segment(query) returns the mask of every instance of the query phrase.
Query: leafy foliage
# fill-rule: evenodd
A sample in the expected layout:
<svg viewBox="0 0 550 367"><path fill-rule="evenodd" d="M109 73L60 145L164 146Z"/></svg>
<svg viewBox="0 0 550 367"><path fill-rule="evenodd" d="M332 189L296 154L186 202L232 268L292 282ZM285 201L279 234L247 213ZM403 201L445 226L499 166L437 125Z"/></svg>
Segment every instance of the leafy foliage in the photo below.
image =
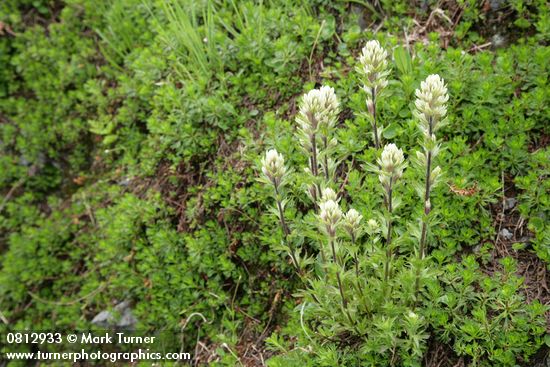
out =
<svg viewBox="0 0 550 367"><path fill-rule="evenodd" d="M243 363L242 346L252 339L272 354L269 365L386 365L392 362L419 364L429 341L447 344L456 355L479 365L512 365L526 362L543 342L545 306L523 294L530 279L520 279L521 254L533 255L549 267L548 113L548 9L544 1L509 1L488 10L484 2L426 2L423 8L406 1L361 2L228 1L20 1L8 0L0 3L0 150L0 300L1 332L14 329L90 329L93 316L123 300L130 300L141 330L183 329L184 347L190 351L199 339L222 366ZM423 210L411 185L398 186L401 204L396 210L396 234L402 237L395 264L393 303L378 297L353 299L350 308L382 310L360 325L378 337L366 343L354 337L345 315L335 311L341 304L334 283L304 283L280 245L285 237L267 204L272 202L272 190L258 181L258 158L271 146L283 153L289 166L297 167L285 214L290 222L297 223L305 258L318 256L320 234L304 188L312 182L297 169L308 164L295 139L295 117L299 95L323 84L333 86L344 108L337 123L334 176L346 194L341 205L355 207L365 219L376 219L383 202L377 176L364 173L364 163L374 163L378 153L371 148L371 125L364 113L365 96L354 68L359 51L367 39L378 39L393 58L387 97L377 101L383 141L395 142L409 156L417 149L419 136L412 112L415 89L428 74L444 75L450 93L448 124L439 131L446 148L437 157L446 174L430 199L438 212L429 236L431 258L423 285L422 308L411 309L416 292L409 286L415 263L408 260L416 245L403 218L418 218ZM365 276L363 287L376 290L384 251L381 233L362 234L360 245ZM504 198L517 198L517 205L504 213L517 220L521 234L506 242L499 237L498 207ZM353 267L343 277L348 295L356 293ZM354 248L346 241L338 249L350 264ZM419 180L420 172L406 169L403 183ZM322 307L314 308L309 296L323 293ZM515 261L503 257L500 247L505 246ZM395 359L387 345L399 345ZM320 330L321 339L310 330Z"/></svg>

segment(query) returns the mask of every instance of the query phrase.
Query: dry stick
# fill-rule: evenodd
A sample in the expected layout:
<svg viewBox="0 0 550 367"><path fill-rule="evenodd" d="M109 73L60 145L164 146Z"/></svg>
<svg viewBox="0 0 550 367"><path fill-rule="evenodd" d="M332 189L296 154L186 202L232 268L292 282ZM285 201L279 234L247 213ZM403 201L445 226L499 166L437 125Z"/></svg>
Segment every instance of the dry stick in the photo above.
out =
<svg viewBox="0 0 550 367"><path fill-rule="evenodd" d="M325 24L325 20L323 20L320 26L318 31L313 45L308 59L308 69L310 82L312 79L312 74L311 69L313 54L317 46L317 45L321 31L322 31Z"/></svg>
<svg viewBox="0 0 550 367"><path fill-rule="evenodd" d="M26 177L22 177L13 185L6 195L2 201L2 203L0 205L0 213L4 208L5 206L8 202L13 194L18 188L24 184Z"/></svg>

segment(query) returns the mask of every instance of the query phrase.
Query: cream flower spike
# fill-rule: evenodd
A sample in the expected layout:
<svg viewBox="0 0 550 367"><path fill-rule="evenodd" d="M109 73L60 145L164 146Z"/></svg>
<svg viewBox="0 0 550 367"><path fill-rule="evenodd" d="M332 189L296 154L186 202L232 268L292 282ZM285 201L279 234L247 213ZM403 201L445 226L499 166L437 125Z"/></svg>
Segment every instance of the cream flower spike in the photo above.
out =
<svg viewBox="0 0 550 367"><path fill-rule="evenodd" d="M316 131L320 124L324 124L333 125L336 118L340 107L338 99L332 87L327 86L323 86L318 89L314 89L303 95L297 120L301 128L308 133L312 133Z"/></svg>
<svg viewBox="0 0 550 367"><path fill-rule="evenodd" d="M386 50L382 48L379 42L375 40L370 40L363 48L360 56L359 57L359 65L358 70L364 77L364 88L367 93L367 98L369 101L374 90L375 94L388 85L386 78L389 72L387 59L388 55Z"/></svg>
<svg viewBox="0 0 550 367"><path fill-rule="evenodd" d="M356 210L352 208L343 216L343 223L344 227L353 240L357 237L359 230L360 224L363 218L363 216L359 214L360 213Z"/></svg>
<svg viewBox="0 0 550 367"><path fill-rule="evenodd" d="M266 152L265 156L262 160L262 171L266 177L277 185L285 174L286 172L286 168L284 165L284 158L282 154L278 153L276 149L271 149Z"/></svg>
<svg viewBox="0 0 550 367"><path fill-rule="evenodd" d="M331 188L327 188L323 189L321 197L321 203L324 202L331 200L337 202L337 195L335 191Z"/></svg>
<svg viewBox="0 0 550 367"><path fill-rule="evenodd" d="M404 155L402 150L398 148L395 144L392 143L385 146L380 158L379 162L382 170L388 173L401 173L403 172L402 166L404 162ZM400 178L400 174L398 175Z"/></svg>
<svg viewBox="0 0 550 367"><path fill-rule="evenodd" d="M387 67L387 57L388 55L385 49L381 47L380 43L376 40L371 40L366 43L362 50L359 60L364 73L366 74L374 72L378 72Z"/></svg>
<svg viewBox="0 0 550 367"><path fill-rule="evenodd" d="M379 175L379 180L386 190L389 190L391 186L402 176L405 165L403 151L394 144L392 143L385 146L381 155L377 162L381 169Z"/></svg>
<svg viewBox="0 0 550 367"><path fill-rule="evenodd" d="M324 202L320 203L319 208L319 217L325 226L330 237L334 238L336 233L336 228L342 216L342 212L337 202L333 200L329 200Z"/></svg>
<svg viewBox="0 0 550 367"><path fill-rule="evenodd" d="M416 109L415 114L419 119L422 122L425 133L431 135L435 129L438 122L445 117L447 110L446 104L449 98L444 80L438 74L432 74L427 77L425 81L421 82L420 89L416 90L415 94L417 98L415 102Z"/></svg>

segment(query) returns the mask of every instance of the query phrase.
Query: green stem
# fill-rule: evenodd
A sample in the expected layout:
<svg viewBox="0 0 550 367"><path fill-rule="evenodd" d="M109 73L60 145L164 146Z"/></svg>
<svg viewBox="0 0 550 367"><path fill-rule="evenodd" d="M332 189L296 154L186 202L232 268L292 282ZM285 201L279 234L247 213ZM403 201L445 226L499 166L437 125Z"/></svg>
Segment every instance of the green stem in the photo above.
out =
<svg viewBox="0 0 550 367"><path fill-rule="evenodd" d="M357 282L357 286L361 297L364 297L364 295L362 287L360 281L360 274L359 263L357 253L357 249L355 249L354 257L355 267ZM352 246L355 247L355 236L352 234L351 238Z"/></svg>
<svg viewBox="0 0 550 367"><path fill-rule="evenodd" d="M376 120L377 115L376 114L376 94L373 87L371 92L373 108L372 114L373 120L373 126L375 142L375 148L378 149L380 148L380 143L378 134L378 130Z"/></svg>
<svg viewBox="0 0 550 367"><path fill-rule="evenodd" d="M423 259L425 255L425 250L427 234L427 217L431 209L428 205L430 194L431 187L430 182L430 176L432 161L432 153L433 152L429 151L427 157L426 183L425 187L424 206L424 213L422 221L422 228L420 244L419 249L419 255L420 259Z"/></svg>
<svg viewBox="0 0 550 367"><path fill-rule="evenodd" d="M319 173L318 170L318 161L317 142L316 135L315 133L310 136L311 150L312 155L310 161L311 165L310 169L313 176L317 177ZM321 198L321 190L318 182L314 184L316 189L313 193L313 198L315 207L317 207L317 197Z"/></svg>
<svg viewBox="0 0 550 367"><path fill-rule="evenodd" d="M321 138L323 139L324 149L324 164L323 171L324 169L325 178L328 183L329 179L329 170L327 153L328 147L328 139L325 135Z"/></svg>
<svg viewBox="0 0 550 367"><path fill-rule="evenodd" d="M387 232L386 241L386 254L385 271L384 278L386 282L389 280L390 274L390 269L392 256L391 240L392 242L392 219L393 205L392 200L393 190L392 186L393 182L393 175L390 180L390 185L388 191L388 198L387 202L388 216Z"/></svg>
<svg viewBox="0 0 550 367"><path fill-rule="evenodd" d="M279 212L279 216L281 227L283 231L285 244L286 243L290 250L290 255L293 263L297 270L299 270L298 262L295 256L295 250L293 244L288 239L289 234L290 236L290 231L285 219L282 204L280 200L280 196L278 188L278 185L274 183L276 198L277 207Z"/></svg>
<svg viewBox="0 0 550 367"><path fill-rule="evenodd" d="M428 204L430 201L431 184L430 175L431 177L432 155L432 149L427 152L425 180L424 205L424 212L422 218L422 225L420 242L419 247L419 260L422 261L425 256L426 242L427 238L428 222L428 217L430 213L431 209L431 202L429 206ZM420 287L420 268L421 264L419 262L416 273L415 286L415 299L419 293ZM428 139L430 139L433 132L433 120L430 116L428 123Z"/></svg>
<svg viewBox="0 0 550 367"><path fill-rule="evenodd" d="M312 173L314 176L318 176L318 170L317 155L316 136L315 134L312 134L310 140L311 138L312 152L312 158L311 162L312 166L311 169Z"/></svg>
<svg viewBox="0 0 550 367"><path fill-rule="evenodd" d="M333 260L338 269L336 271L336 276L339 290L341 298L343 308L351 324L354 324L348 309L348 303L344 293L344 291L340 276L340 271L342 267L339 263L337 257L334 244L334 239L330 236L329 241L332 250Z"/></svg>

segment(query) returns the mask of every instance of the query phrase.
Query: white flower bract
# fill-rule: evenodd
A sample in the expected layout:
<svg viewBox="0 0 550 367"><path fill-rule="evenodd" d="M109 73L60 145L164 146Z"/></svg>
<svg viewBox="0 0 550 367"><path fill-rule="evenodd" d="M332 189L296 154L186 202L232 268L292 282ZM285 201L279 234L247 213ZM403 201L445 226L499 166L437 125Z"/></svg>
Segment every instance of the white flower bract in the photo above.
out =
<svg viewBox="0 0 550 367"><path fill-rule="evenodd" d="M357 68L358 72L363 76L364 89L367 93L367 105L372 99L372 95L377 93L388 85L386 77L389 75L387 59L388 55L386 50L381 47L380 43L376 40L371 40L366 43L359 57L359 65Z"/></svg>
<svg viewBox="0 0 550 367"><path fill-rule="evenodd" d="M425 81L421 82L420 89L416 90L415 94L417 98L415 102L416 112L415 110L415 115L421 122L425 134L431 135L434 129L436 124L444 118L447 112L446 104L449 98L444 80L438 74L432 74L427 77Z"/></svg>
<svg viewBox="0 0 550 367"><path fill-rule="evenodd" d="M328 200L319 204L319 217L324 224L327 230L328 235L331 237L335 237L336 228L342 216L342 212L337 202L333 200Z"/></svg>
<svg viewBox="0 0 550 367"><path fill-rule="evenodd" d="M398 176L400 177L403 170L402 167L404 160L404 155L402 150L398 148L395 144L391 143L385 146L379 160L380 165L383 171L390 173L399 173Z"/></svg>
<svg viewBox="0 0 550 367"><path fill-rule="evenodd" d="M271 149L266 152L264 159L262 157L262 171L265 176L272 181L277 185L286 172L286 168L284 164L284 159L283 155L279 153L275 149Z"/></svg>
<svg viewBox="0 0 550 367"><path fill-rule="evenodd" d="M303 95L298 115L296 119L302 130L308 134L314 133L320 125L325 125L331 127L335 124L337 115L338 115L340 106L338 99L332 87L327 86L323 86L318 89L314 89Z"/></svg>
<svg viewBox="0 0 550 367"><path fill-rule="evenodd" d="M321 197L321 203L324 202L331 200L337 202L337 195L335 191L331 188L327 188L323 189Z"/></svg>
<svg viewBox="0 0 550 367"><path fill-rule="evenodd" d="M372 235L379 232L380 230L380 226L378 222L374 219L369 219L367 222L367 232L371 235Z"/></svg>
<svg viewBox="0 0 550 367"><path fill-rule="evenodd" d="M360 224L363 217L357 210L352 208L347 211L343 216L343 224L346 230L351 237L355 239L359 230Z"/></svg>
<svg viewBox="0 0 550 367"><path fill-rule="evenodd" d="M380 168L379 180L386 189L388 189L392 183L393 183L402 176L404 168L405 168L404 155L402 150L398 148L395 144L391 143L392 144L387 144L384 148L380 158L377 161Z"/></svg>

